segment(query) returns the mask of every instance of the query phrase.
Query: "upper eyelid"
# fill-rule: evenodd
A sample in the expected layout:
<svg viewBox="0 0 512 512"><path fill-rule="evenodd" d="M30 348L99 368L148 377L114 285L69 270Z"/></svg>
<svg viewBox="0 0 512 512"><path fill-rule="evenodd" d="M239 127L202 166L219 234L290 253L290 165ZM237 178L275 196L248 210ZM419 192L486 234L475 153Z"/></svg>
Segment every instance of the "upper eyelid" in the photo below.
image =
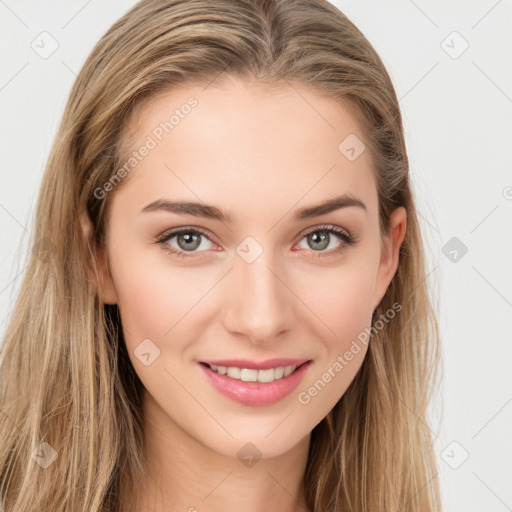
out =
<svg viewBox="0 0 512 512"><path fill-rule="evenodd" d="M345 228L331 224L321 224L323 225L313 226L314 227L304 229L298 236L304 236L312 232L324 230L331 230L336 231L334 232L340 231L344 233L348 236L352 236L351 232L349 231Z"/></svg>
<svg viewBox="0 0 512 512"><path fill-rule="evenodd" d="M197 227L191 226L184 226L170 229L166 231L160 235L155 239L158 241L167 241L173 238L181 233L195 232L200 234L209 240L213 243L215 243L211 238L210 234L207 231Z"/></svg>

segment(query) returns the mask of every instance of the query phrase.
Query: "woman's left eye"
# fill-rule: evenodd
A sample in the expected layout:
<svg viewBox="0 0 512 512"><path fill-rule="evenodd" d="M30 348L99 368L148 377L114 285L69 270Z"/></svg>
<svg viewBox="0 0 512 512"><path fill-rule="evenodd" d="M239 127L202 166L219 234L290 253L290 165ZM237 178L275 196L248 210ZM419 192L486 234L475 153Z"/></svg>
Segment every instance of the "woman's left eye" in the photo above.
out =
<svg viewBox="0 0 512 512"><path fill-rule="evenodd" d="M314 228L303 235L301 242L304 240L309 247L316 253L314 257L327 257L343 253L346 246L354 245L356 241L355 237L347 231L337 227L328 225ZM339 241L336 243L336 238Z"/></svg>
<svg viewBox="0 0 512 512"><path fill-rule="evenodd" d="M305 241L309 248L316 253L313 257L327 257L342 253L347 245L352 245L356 243L355 237L345 230L334 226L327 225L317 227L307 232L302 235L301 242ZM155 241L162 246L162 249L179 257L189 257L194 256L194 253L201 252L208 249L202 241L207 240L210 244L213 244L206 233L196 228L178 228L164 234ZM174 238L176 245L171 244Z"/></svg>

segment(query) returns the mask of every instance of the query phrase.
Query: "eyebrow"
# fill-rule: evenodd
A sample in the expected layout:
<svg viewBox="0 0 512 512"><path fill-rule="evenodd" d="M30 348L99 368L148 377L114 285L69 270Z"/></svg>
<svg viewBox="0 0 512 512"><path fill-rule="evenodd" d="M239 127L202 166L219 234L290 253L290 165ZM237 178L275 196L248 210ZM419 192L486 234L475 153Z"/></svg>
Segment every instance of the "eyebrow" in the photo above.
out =
<svg viewBox="0 0 512 512"><path fill-rule="evenodd" d="M160 211L165 211L177 214L184 214L214 219L226 223L233 223L235 219L232 214L219 207L198 202L184 201L173 201L166 199L159 199L149 204L142 209L141 213ZM367 208L363 201L351 195L346 194L341 196L326 200L316 205L301 208L296 211L293 217L293 221L308 219L335 211L341 209L351 207L358 207L362 209L366 212Z"/></svg>

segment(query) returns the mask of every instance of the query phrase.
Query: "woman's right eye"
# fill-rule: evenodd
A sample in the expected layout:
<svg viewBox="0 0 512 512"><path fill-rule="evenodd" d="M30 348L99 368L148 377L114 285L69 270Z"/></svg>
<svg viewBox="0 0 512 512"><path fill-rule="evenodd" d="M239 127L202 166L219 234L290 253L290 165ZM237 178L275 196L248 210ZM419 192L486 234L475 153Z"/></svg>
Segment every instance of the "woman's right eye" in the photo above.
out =
<svg viewBox="0 0 512 512"><path fill-rule="evenodd" d="M212 243L208 236L204 233L196 229L186 228L182 228L169 231L163 234L157 241L158 244L162 245L162 249L179 257L189 257L194 256L194 253L200 252L204 252L204 250L197 250L201 248L205 250L205 243L203 243L205 239ZM175 238L174 245L170 243Z"/></svg>

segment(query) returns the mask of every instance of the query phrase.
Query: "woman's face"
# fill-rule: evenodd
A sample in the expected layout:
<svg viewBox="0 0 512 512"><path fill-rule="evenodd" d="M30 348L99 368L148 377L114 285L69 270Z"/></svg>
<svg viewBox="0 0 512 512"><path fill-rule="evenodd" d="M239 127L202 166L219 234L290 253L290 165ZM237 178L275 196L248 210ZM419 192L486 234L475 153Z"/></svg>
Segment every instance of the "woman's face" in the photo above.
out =
<svg viewBox="0 0 512 512"><path fill-rule="evenodd" d="M211 450L234 458L243 446L266 458L284 453L305 438L341 398L362 364L367 348L364 334L371 324L371 317L396 270L398 249L405 232L405 211L401 207L392 216L392 242L381 252L376 184L372 172L369 151L363 148L364 135L354 117L338 104L300 86L272 88L232 79L220 86L180 88L152 98L132 121L130 155L119 190L112 184L104 186L112 201L106 232L106 252L111 279L105 271L102 287L103 301L119 305L126 345L133 365L146 389L146 412L163 431L179 430ZM216 372L204 363L220 365Z"/></svg>

